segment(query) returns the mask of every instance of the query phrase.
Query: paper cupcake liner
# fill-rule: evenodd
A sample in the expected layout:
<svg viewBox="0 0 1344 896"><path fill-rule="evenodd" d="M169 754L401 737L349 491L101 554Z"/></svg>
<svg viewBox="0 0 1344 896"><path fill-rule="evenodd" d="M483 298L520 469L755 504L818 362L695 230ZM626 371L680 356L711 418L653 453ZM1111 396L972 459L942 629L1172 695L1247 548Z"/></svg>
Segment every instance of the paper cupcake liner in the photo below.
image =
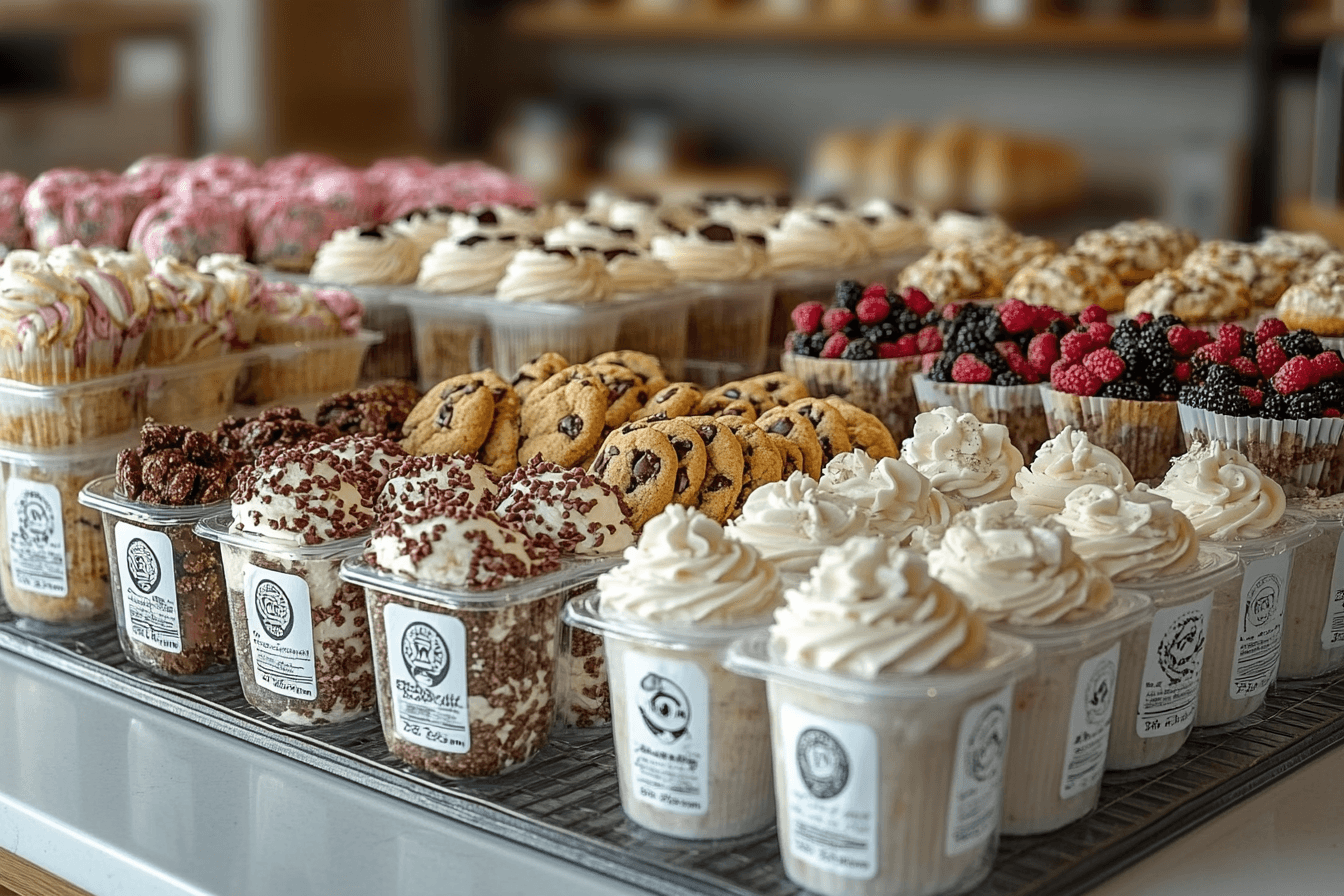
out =
<svg viewBox="0 0 1344 896"><path fill-rule="evenodd" d="M142 345L142 336L101 340L91 343L81 356L73 347L51 346L25 351L13 346L0 349L0 377L37 385L53 385L71 383L128 372L135 367Z"/></svg>
<svg viewBox="0 0 1344 896"><path fill-rule="evenodd" d="M228 348L218 327L205 323L185 323L171 322L155 319L150 324L141 347L141 360L147 366L155 367L169 364L188 363L221 356Z"/></svg>
<svg viewBox="0 0 1344 896"><path fill-rule="evenodd" d="M781 358L781 369L786 373L799 377L813 396L824 397L833 394L841 397L874 415L886 425L898 445L912 434L914 418L919 411L911 379L920 369L920 357L865 360L824 359L786 353Z"/></svg>
<svg viewBox="0 0 1344 896"><path fill-rule="evenodd" d="M1315 418L1300 420L1277 420L1264 418L1231 416L1180 404L1179 415L1187 448L1196 441L1219 440L1243 453L1263 473L1282 485L1317 489L1326 495L1344 491L1344 447L1339 444L1344 431L1344 418Z"/></svg>
<svg viewBox="0 0 1344 896"><path fill-rule="evenodd" d="M997 423L1008 427L1011 442L1022 454L1025 462L1029 464L1042 443L1048 439L1049 433L1039 386L1035 384L1015 386L937 382L920 373L911 378L920 413L950 405L963 413L971 413L983 423Z"/></svg>
<svg viewBox="0 0 1344 896"><path fill-rule="evenodd" d="M256 342L272 345L319 340L339 338L343 333L338 324L334 323L320 327L306 326L278 321L264 316L258 325L256 333Z"/></svg>
<svg viewBox="0 0 1344 896"><path fill-rule="evenodd" d="M1324 350L1335 350L1344 353L1344 337L1330 337L1320 336L1319 340Z"/></svg>
<svg viewBox="0 0 1344 896"><path fill-rule="evenodd" d="M1079 395L1056 391L1043 383L1040 390L1050 436L1056 436L1066 425L1087 434L1091 442L1116 454L1129 469L1135 480L1151 482L1164 477L1173 457L1182 454L1186 448L1175 401L1139 401Z"/></svg>

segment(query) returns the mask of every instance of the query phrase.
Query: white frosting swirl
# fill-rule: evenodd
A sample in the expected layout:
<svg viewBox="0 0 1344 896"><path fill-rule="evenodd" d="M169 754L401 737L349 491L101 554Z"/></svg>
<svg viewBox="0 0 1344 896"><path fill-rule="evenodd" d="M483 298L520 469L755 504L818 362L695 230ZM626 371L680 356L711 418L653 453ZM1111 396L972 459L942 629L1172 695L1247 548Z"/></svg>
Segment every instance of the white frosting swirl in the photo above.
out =
<svg viewBox="0 0 1344 896"><path fill-rule="evenodd" d="M820 488L849 498L868 513L868 534L885 536L902 545L909 544L917 529L930 523L932 492L929 480L906 462L897 458L873 459L861 448L835 456L825 467L819 484Z"/></svg>
<svg viewBox="0 0 1344 896"><path fill-rule="evenodd" d="M338 231L318 249L311 271L311 277L318 282L346 285L397 285L413 283L418 273L422 253L415 241L406 235L389 228L383 228L377 231L367 231L355 226Z"/></svg>
<svg viewBox="0 0 1344 896"><path fill-rule="evenodd" d="M1089 484L1078 487L1067 496L1064 507L1054 518L1070 532L1076 552L1096 566L1112 581L1128 582L1173 576L1193 567L1198 562L1199 538L1188 518L1173 507L1170 500L1141 486L1128 493L1105 485Z"/></svg>
<svg viewBox="0 0 1344 896"><path fill-rule="evenodd" d="M677 275L681 281L693 282L753 280L763 277L768 271L767 255L764 248L723 225L711 224L704 227L689 230L684 234L671 234L654 237L651 241L651 253L666 263ZM728 231L726 239L717 239L710 236L724 236L723 230L713 228L723 228Z"/></svg>
<svg viewBox="0 0 1344 896"><path fill-rule="evenodd" d="M867 514L852 499L820 488L817 481L800 472L794 472L787 480L764 484L753 491L744 504L740 516L732 521L726 530L728 537L750 544L782 572L807 573L815 564L824 549L863 534L868 526Z"/></svg>
<svg viewBox="0 0 1344 896"><path fill-rule="evenodd" d="M1120 458L1108 450L1092 444L1087 434L1066 425L1056 436L1041 445L1030 468L1022 468L1016 475L1016 485L1010 493L1021 511L1032 516L1047 516L1062 510L1069 493L1082 485L1095 483L1123 490L1133 489L1135 483L1131 473Z"/></svg>
<svg viewBox="0 0 1344 896"><path fill-rule="evenodd" d="M1218 439L1205 444L1196 443L1183 455L1175 459L1163 482L1152 491L1170 499L1175 507L1188 517L1201 537L1217 540L1251 539L1263 536L1281 519L1286 508L1286 498L1281 485L1263 474L1240 452L1225 445Z"/></svg>
<svg viewBox="0 0 1344 896"><path fill-rule="evenodd" d="M477 233L437 240L422 260L416 284L422 290L441 293L471 293L485 295L493 293L520 246L516 238L501 239L499 234Z"/></svg>
<svg viewBox="0 0 1344 896"><path fill-rule="evenodd" d="M606 268L611 280L613 292L618 294L629 293L649 293L668 289L676 283L676 275L666 263L642 250L634 250L612 255L607 261Z"/></svg>
<svg viewBox="0 0 1344 896"><path fill-rule="evenodd" d="M871 244L867 242L866 230L859 221L859 230L847 227L836 216L812 210L794 209L785 214L778 224L766 233L771 269L778 272L833 268L862 259L871 253Z"/></svg>
<svg viewBox="0 0 1344 896"><path fill-rule="evenodd" d="M961 413L950 407L942 407L916 416L912 436L903 441L900 457L929 479L934 488L969 505L981 504L1005 499L1010 496L1015 476L1023 467L1022 453L1010 442L1007 428L1001 424L983 423L970 413Z"/></svg>
<svg viewBox="0 0 1344 896"><path fill-rule="evenodd" d="M578 303L603 301L611 295L611 285L603 257L592 251L561 249L525 249L518 251L508 266L497 288L497 296L501 301Z"/></svg>

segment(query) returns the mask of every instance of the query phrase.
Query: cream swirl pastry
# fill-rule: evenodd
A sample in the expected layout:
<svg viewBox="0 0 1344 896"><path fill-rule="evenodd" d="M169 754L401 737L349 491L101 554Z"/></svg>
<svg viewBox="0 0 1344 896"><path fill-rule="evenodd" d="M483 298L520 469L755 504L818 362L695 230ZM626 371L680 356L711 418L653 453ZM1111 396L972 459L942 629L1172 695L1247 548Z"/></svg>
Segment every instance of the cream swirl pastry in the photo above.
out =
<svg viewBox="0 0 1344 896"><path fill-rule="evenodd" d="M631 229L616 229L589 218L576 218L548 231L544 235L544 243L547 247L560 248L592 248L600 251L636 247L636 232Z"/></svg>
<svg viewBox="0 0 1344 896"><path fill-rule="evenodd" d="M930 488L927 521L913 533L910 546L927 554L940 544L943 536L957 515L967 508L958 499L949 497L935 489Z"/></svg>
<svg viewBox="0 0 1344 896"><path fill-rule="evenodd" d="M771 269L778 272L833 268L865 259L871 252L871 244L867 241L866 228L856 219L836 211L793 209L784 215L778 224L765 233Z"/></svg>
<svg viewBox="0 0 1344 896"><path fill-rule="evenodd" d="M614 293L647 293L668 289L676 283L676 276L667 264L642 250L634 249L611 249L603 253Z"/></svg>
<svg viewBox="0 0 1344 896"><path fill-rule="evenodd" d="M927 247L927 229L925 221L913 210L876 197L859 208L860 219L868 226L868 239L876 256L886 257Z"/></svg>
<svg viewBox="0 0 1344 896"><path fill-rule="evenodd" d="M347 285L399 285L413 283L420 269L421 252L413 239L391 228L365 229L350 227L337 232L319 247L311 271L312 280Z"/></svg>
<svg viewBox="0 0 1344 896"><path fill-rule="evenodd" d="M1163 482L1152 491L1170 499L1175 508L1188 517L1201 537L1222 540L1252 539L1264 536L1281 519L1286 508L1286 498L1281 485L1264 475L1240 452L1215 439L1207 443L1196 443L1183 455L1175 459Z"/></svg>
<svg viewBox="0 0 1344 896"><path fill-rule="evenodd" d="M60 246L48 253L46 259L52 270L81 284L86 290L89 300L89 321L95 337L114 337L119 333L129 337L142 333L148 324L151 306L150 296L144 277L125 277L110 269L99 266L96 257L91 251L75 246Z"/></svg>
<svg viewBox="0 0 1344 896"><path fill-rule="evenodd" d="M254 306L264 283L261 269L245 260L242 255L222 253L204 255L197 260L196 267L199 272L213 276L218 282L226 294L230 307L236 310Z"/></svg>
<svg viewBox="0 0 1344 896"><path fill-rule="evenodd" d="M611 554L628 548L635 540L629 512L618 490L578 468L566 469L537 457L527 464L514 470L501 481L496 512L506 522L538 541L549 541L562 553L585 555Z"/></svg>
<svg viewBox="0 0 1344 896"><path fill-rule="evenodd" d="M476 233L510 232L539 237L547 227L548 215L541 209L531 209L500 205L474 206L466 212L453 212L449 218L449 237L467 236Z"/></svg>
<svg viewBox="0 0 1344 896"><path fill-rule="evenodd" d="M978 507L959 515L945 533L941 545L929 554L929 571L970 604L988 622L1032 627L1085 621L1107 609L1114 594L1110 580L1073 550L1070 534L1055 522L1029 520L1015 514L1015 504L1006 501Z"/></svg>
<svg viewBox="0 0 1344 896"><path fill-rule="evenodd" d="M741 514L725 529L728 537L750 544L782 572L804 574L811 569L824 549L865 533L868 523L867 513L851 498L821 489L817 481L800 472L795 472L786 480L764 484L753 491L743 506Z"/></svg>
<svg viewBox="0 0 1344 896"><path fill-rule="evenodd" d="M878 537L864 537L825 550L808 579L785 593L786 606L778 610L770 634L772 645L788 662L869 679L884 675L915 675L964 666L982 656L986 641L985 626L949 588L930 576L924 558Z"/></svg>
<svg viewBox="0 0 1344 896"><path fill-rule="evenodd" d="M611 295L611 285L603 257L594 251L568 248L538 248L518 250L497 286L497 296L501 301L577 303L603 301Z"/></svg>
<svg viewBox="0 0 1344 896"><path fill-rule="evenodd" d="M723 224L712 223L677 233L654 237L651 241L651 253L669 266L681 281L693 282L755 280L765 275L769 267L764 238L756 234L744 235Z"/></svg>
<svg viewBox="0 0 1344 896"><path fill-rule="evenodd" d="M1033 516L1047 516L1063 509L1065 500L1071 491L1085 484L1100 484L1123 490L1133 489L1135 483L1131 473L1120 458L1108 450L1092 444L1086 433L1066 425L1056 436L1041 445L1031 466L1017 472L1011 495L1023 513Z"/></svg>
<svg viewBox="0 0 1344 896"><path fill-rule="evenodd" d="M862 448L836 455L825 467L819 485L822 490L836 493L852 500L868 514L868 534L886 536L901 545L909 544L918 529L929 525L933 491L927 478L906 462L896 458L872 459Z"/></svg>
<svg viewBox="0 0 1344 896"><path fill-rule="evenodd" d="M451 294L469 293L487 295L493 293L521 245L517 235L501 232L477 232L440 240L435 243L421 261L416 286L427 291Z"/></svg>
<svg viewBox="0 0 1344 896"><path fill-rule="evenodd" d="M633 232L635 242L642 246L648 246L650 241L654 236L671 232L670 228L664 223L662 211L658 202L652 197L614 199L607 209L606 217L608 225L615 230Z"/></svg>
<svg viewBox="0 0 1344 896"><path fill-rule="evenodd" d="M985 214L952 210L947 210L938 215L928 229L928 239L933 248L943 248L959 243L973 242L1012 234L1012 229L1003 219L993 214Z"/></svg>
<svg viewBox="0 0 1344 896"><path fill-rule="evenodd" d="M450 233L449 215L445 213L429 212L430 213L415 212L397 220L388 225L388 229L397 234L405 237L413 243L418 254L422 256L437 242L448 237Z"/></svg>
<svg viewBox="0 0 1344 896"><path fill-rule="evenodd" d="M718 523L693 508L672 505L645 524L638 543L624 551L626 563L600 576L597 582L603 612L665 623L724 623L747 622L765 617L779 606L781 588L777 572L753 547L727 538Z"/></svg>
<svg viewBox="0 0 1344 896"><path fill-rule="evenodd" d="M743 232L765 232L778 224L788 209L767 198L730 195L706 196L706 217L711 221L718 222Z"/></svg>
<svg viewBox="0 0 1344 896"><path fill-rule="evenodd" d="M1198 562L1199 538L1188 518L1174 508L1170 500L1141 486L1126 493L1098 483L1079 486L1067 496L1064 508L1052 518L1069 531L1075 551L1113 581L1130 582L1175 575L1192 567Z"/></svg>
<svg viewBox="0 0 1344 896"><path fill-rule="evenodd" d="M56 272L43 262L31 266L7 268L0 272L0 344L24 352L61 343L73 348L86 328L87 294L77 282Z"/></svg>
<svg viewBox="0 0 1344 896"><path fill-rule="evenodd" d="M203 323L218 327L222 325L230 310L228 296L215 277L169 256L154 259L152 271L146 282L155 315L173 319L180 323Z"/></svg>
<svg viewBox="0 0 1344 896"><path fill-rule="evenodd" d="M951 407L942 407L916 416L912 436L903 441L900 457L925 476L937 490L968 505L982 504L1010 497L1015 476L1023 467L1022 455L1009 439L1007 428L1001 424L983 423L969 413L959 413Z"/></svg>

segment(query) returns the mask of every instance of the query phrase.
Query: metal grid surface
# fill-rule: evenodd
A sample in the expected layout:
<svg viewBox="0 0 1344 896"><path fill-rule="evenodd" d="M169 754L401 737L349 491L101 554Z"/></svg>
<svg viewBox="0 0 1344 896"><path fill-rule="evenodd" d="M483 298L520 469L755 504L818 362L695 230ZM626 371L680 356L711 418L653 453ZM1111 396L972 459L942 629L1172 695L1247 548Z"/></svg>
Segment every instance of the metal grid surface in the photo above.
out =
<svg viewBox="0 0 1344 896"><path fill-rule="evenodd" d="M236 679L216 684L170 684L125 660L112 626L74 637L43 638L24 630L0 603L0 646L114 691L442 815L503 836L659 894L759 894L785 896L802 892L783 876L774 828L734 841L690 843L652 835L627 822L620 808L610 737L606 732L583 732L551 744L530 763L496 779L449 782L407 766L388 753L376 717L332 729L295 729L265 717L247 705ZM1099 808L1086 818L1050 835L1002 840L991 877L973 892L978 896L1081 893L1344 739L1344 676L1325 681L1276 687L1250 727L1219 734L1197 733L1175 757L1149 770L1104 778Z"/></svg>

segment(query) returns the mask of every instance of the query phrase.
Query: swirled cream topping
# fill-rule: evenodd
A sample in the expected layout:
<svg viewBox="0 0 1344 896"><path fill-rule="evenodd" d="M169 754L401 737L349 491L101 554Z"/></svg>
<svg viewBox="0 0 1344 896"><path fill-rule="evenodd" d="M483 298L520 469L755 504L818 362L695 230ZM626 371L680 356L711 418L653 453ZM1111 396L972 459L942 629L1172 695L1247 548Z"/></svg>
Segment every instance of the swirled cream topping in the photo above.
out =
<svg viewBox="0 0 1344 896"><path fill-rule="evenodd" d="M766 616L779 605L781 589L777 572L752 546L727 538L717 522L694 509L673 505L645 524L638 543L624 551L626 563L600 576L597 582L603 612L636 617L653 622L684 622L727 623L748 621Z"/></svg>
<svg viewBox="0 0 1344 896"><path fill-rule="evenodd" d="M986 640L985 626L949 588L930 576L924 558L878 537L865 537L826 549L808 579L785 593L786 605L778 611L770 632L772 644L788 662L870 679L883 675L914 675L964 666L982 656Z"/></svg>
<svg viewBox="0 0 1344 896"><path fill-rule="evenodd" d="M966 508L959 500L947 496L931 487L929 497L927 521L914 532L909 546L926 554L940 544L943 536L952 523L953 519Z"/></svg>
<svg viewBox="0 0 1344 896"><path fill-rule="evenodd" d="M263 285L263 278L260 268L247 262L241 255L221 253L202 256L198 259L196 265L198 271L215 277L226 294L230 307L236 311L252 308L257 304Z"/></svg>
<svg viewBox="0 0 1344 896"><path fill-rule="evenodd" d="M1201 537L1219 540L1253 539L1265 535L1281 518L1286 508L1286 498L1281 485L1264 475L1240 452L1215 439L1207 443L1196 443L1183 455L1175 459L1163 482L1152 491L1170 499L1175 508L1188 517Z"/></svg>
<svg viewBox="0 0 1344 896"><path fill-rule="evenodd" d="M1031 466L1018 471L1011 494L1023 513L1033 516L1046 516L1063 510L1065 500L1071 491L1085 484L1100 484L1123 490L1133 489L1135 483L1131 473L1120 458L1108 450L1092 444L1086 433L1066 425L1059 434L1041 445Z"/></svg>
<svg viewBox="0 0 1344 896"><path fill-rule="evenodd" d="M821 489L817 481L800 472L795 472L787 480L764 484L751 493L740 514L725 530L728 537L750 544L782 572L807 573L815 564L824 549L865 533L868 523L867 513L850 498Z"/></svg>
<svg viewBox="0 0 1344 896"><path fill-rule="evenodd" d="M868 236L876 256L884 257L927 247L927 221L915 211L876 197L862 205L859 210L860 218L868 226Z"/></svg>
<svg viewBox="0 0 1344 896"><path fill-rule="evenodd" d="M935 489L968 505L987 503L1010 497L1015 477L1023 465L1022 453L1010 442L1007 428L1001 424L983 423L970 413L961 413L950 407L942 407L916 416L913 434L902 443L901 458L929 479Z"/></svg>
<svg viewBox="0 0 1344 896"><path fill-rule="evenodd" d="M146 283L155 314L174 318L180 323L202 323L218 326L224 322L230 310L228 296L216 278L170 256L163 256L153 261L151 274Z"/></svg>
<svg viewBox="0 0 1344 896"><path fill-rule="evenodd" d="M617 229L588 218L575 218L544 233L544 244L548 247L590 248L602 251L612 249L635 248L637 235L633 229Z"/></svg>
<svg viewBox="0 0 1344 896"><path fill-rule="evenodd" d="M1174 507L1169 499L1148 490L1144 485L1126 493L1105 485L1089 484L1078 487L1067 496L1064 507L1054 518L1070 532L1076 552L1096 566L1112 581L1128 582L1173 576L1193 567L1198 561L1199 537L1189 519Z"/></svg>
<svg viewBox="0 0 1344 896"><path fill-rule="evenodd" d="M521 245L517 237L511 234L475 232L471 234L443 239L435 243L422 260L416 284L421 290L442 293L469 293L487 295L493 293Z"/></svg>
<svg viewBox="0 0 1344 896"><path fill-rule="evenodd" d="M1034 627L1085 621L1106 610L1113 595L1111 581L1073 549L1070 534L1055 522L1029 520L1016 514L1013 502L1005 501L978 507L959 515L944 535L941 545L929 554L929 571L965 600L988 621Z"/></svg>
<svg viewBox="0 0 1344 896"><path fill-rule="evenodd" d="M389 228L366 230L357 226L340 230L319 247L310 272L314 281L346 285L399 285L413 283L419 271L421 252L415 241L405 234Z"/></svg>
<svg viewBox="0 0 1344 896"><path fill-rule="evenodd" d="M611 296L611 285L603 256L591 250L560 248L540 248L519 250L507 267L497 287L497 296L501 301L577 303L603 301Z"/></svg>
<svg viewBox="0 0 1344 896"><path fill-rule="evenodd" d="M835 456L825 467L819 484L820 488L849 498L868 514L868 533L887 537L902 545L909 544L917 529L930 523L932 492L928 479L906 462L897 458L873 459L861 448Z"/></svg>
<svg viewBox="0 0 1344 896"><path fill-rule="evenodd" d="M619 294L648 293L668 289L676 283L676 275L666 263L642 250L632 249L622 250L618 249L605 252L606 268L612 284L613 292Z"/></svg>
<svg viewBox="0 0 1344 896"><path fill-rule="evenodd" d="M871 254L871 244L862 223L842 213L823 213L817 210L794 209L785 214L778 224L766 232L766 237L771 269L776 272L785 272L815 269L828 269L863 259ZM852 222L859 227L848 226Z"/></svg>
<svg viewBox="0 0 1344 896"><path fill-rule="evenodd" d="M37 266L8 268L0 272L0 344L26 351L59 344L72 348L85 328L85 318L88 304L86 292L79 283L57 273L44 263Z"/></svg>
<svg viewBox="0 0 1344 896"><path fill-rule="evenodd" d="M683 234L656 235L651 241L651 253L671 267L681 281L693 282L758 280L768 272L769 264L764 245L723 224L711 223L687 231Z"/></svg>

